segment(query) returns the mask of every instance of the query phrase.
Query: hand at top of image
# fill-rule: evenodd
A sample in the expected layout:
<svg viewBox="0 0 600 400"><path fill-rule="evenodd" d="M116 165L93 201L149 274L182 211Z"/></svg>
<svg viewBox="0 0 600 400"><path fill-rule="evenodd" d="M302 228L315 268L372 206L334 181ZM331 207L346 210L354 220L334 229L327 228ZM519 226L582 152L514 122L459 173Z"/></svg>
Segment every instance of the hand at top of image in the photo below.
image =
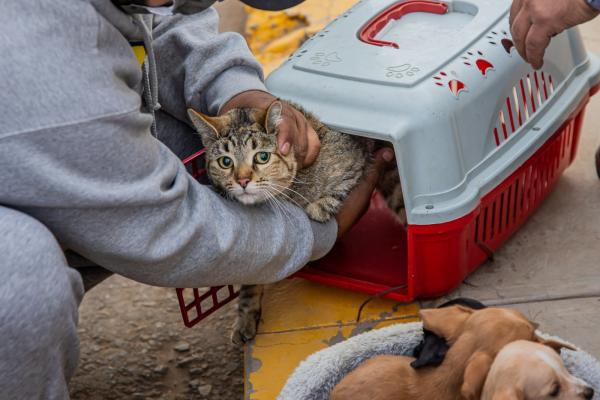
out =
<svg viewBox="0 0 600 400"><path fill-rule="evenodd" d="M510 25L516 48L525 61L531 64L533 68L539 69L543 66L545 50L549 45L552 38L567 29L590 20L598 15L599 11L590 6L585 0L514 0L511 7L510 16Z"/></svg>

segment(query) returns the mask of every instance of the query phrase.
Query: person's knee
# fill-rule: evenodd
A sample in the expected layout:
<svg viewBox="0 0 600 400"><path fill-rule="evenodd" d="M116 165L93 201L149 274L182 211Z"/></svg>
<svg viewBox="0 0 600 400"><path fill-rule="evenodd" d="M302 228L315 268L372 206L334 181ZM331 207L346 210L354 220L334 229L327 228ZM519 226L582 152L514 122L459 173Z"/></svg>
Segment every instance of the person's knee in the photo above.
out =
<svg viewBox="0 0 600 400"><path fill-rule="evenodd" d="M62 251L54 236L43 224L31 217L17 211L0 207L0 273L2 277L0 284L0 301L3 305L0 309L0 329L5 334L26 334L43 329L58 330L57 334L64 334L66 329L71 329L77 320L77 309L83 295L82 283L78 272L68 267ZM45 338L38 338L43 343Z"/></svg>
<svg viewBox="0 0 600 400"><path fill-rule="evenodd" d="M31 268L40 269L36 266L41 263L44 264L50 261L56 261L64 263L64 256L56 239L45 225L28 215L12 209L0 207L0 251L3 256L1 262L4 268L12 268L16 269Z"/></svg>
<svg viewBox="0 0 600 400"><path fill-rule="evenodd" d="M9 399L45 397L41 393L50 393L57 398L67 396L66 382L73 373L77 364L79 345L77 335L78 306L84 293L79 273L67 265L63 252L51 232L42 224L29 216L13 210L0 207L0 305L0 336L3 340L0 349L0 389ZM29 376L30 386L24 387L18 383Z"/></svg>

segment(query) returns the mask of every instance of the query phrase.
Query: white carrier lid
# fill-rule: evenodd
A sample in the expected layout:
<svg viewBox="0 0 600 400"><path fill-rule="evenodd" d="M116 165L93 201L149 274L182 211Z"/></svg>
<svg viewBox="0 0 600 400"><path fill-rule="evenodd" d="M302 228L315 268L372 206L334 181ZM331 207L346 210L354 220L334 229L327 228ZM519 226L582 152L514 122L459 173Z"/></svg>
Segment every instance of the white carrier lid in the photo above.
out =
<svg viewBox="0 0 600 400"><path fill-rule="evenodd" d="M312 73L332 76L337 78L377 83L387 85L410 87L442 68L447 61L457 56L467 43L477 40L483 31L488 31L503 16L498 13L497 0L481 0L474 2L455 1L451 2L418 1L398 2L387 0L374 0L363 2L344 14L318 34L309 56L303 56L294 62L294 68Z"/></svg>
<svg viewBox="0 0 600 400"><path fill-rule="evenodd" d="M600 65L597 58L586 53L578 29L571 29L555 37L547 50L543 70L535 71L519 57L510 36L508 21L511 0L466 0L430 1L362 0L306 42L280 67L268 77L267 86L275 95L298 103L315 114L326 124L341 131L390 141L395 147L409 223L427 225L455 220L474 210L481 198L512 173L558 129L593 86L600 82Z"/></svg>

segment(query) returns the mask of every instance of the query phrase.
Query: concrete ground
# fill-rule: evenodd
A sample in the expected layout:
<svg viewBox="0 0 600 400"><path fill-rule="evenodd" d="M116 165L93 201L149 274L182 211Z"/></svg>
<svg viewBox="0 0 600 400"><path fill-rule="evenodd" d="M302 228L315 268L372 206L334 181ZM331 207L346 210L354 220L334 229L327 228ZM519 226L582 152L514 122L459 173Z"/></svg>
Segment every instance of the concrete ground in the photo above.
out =
<svg viewBox="0 0 600 400"><path fill-rule="evenodd" d="M87 294L81 307L80 331L82 355L79 369L71 384L72 399L234 399L242 397L242 351L229 343L228 336L234 310L230 305L193 329L184 328L180 319L173 290L145 286L120 277L112 277ZM522 310L531 318L540 323L540 328L571 341L600 358L598 309L600 305L600 182L595 174L593 159L595 149L600 143L600 95L590 102L577 158L542 206L513 238L497 253L495 262L486 264L470 277L456 294L487 300L500 300ZM581 27L588 50L600 55L600 20ZM231 9L233 26L242 27L240 8L229 0L223 4ZM537 301L532 298L541 296L565 297L556 301Z"/></svg>

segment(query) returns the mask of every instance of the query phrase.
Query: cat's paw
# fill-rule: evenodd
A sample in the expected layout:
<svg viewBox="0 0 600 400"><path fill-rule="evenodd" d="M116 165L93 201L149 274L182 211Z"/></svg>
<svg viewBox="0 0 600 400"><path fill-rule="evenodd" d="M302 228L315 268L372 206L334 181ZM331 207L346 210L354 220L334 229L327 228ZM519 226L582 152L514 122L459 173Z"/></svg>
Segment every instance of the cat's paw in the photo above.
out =
<svg viewBox="0 0 600 400"><path fill-rule="evenodd" d="M254 339L256 335L257 331L258 324L260 320L260 311L255 313L251 313L238 316L234 324L231 336L231 340L234 344L238 345L242 345Z"/></svg>
<svg viewBox="0 0 600 400"><path fill-rule="evenodd" d="M316 203L310 203L305 209L305 211L309 218L318 222L325 222L330 219L330 215L324 211L322 207Z"/></svg>
<svg viewBox="0 0 600 400"><path fill-rule="evenodd" d="M324 223L331 219L335 214L338 210L341 204L337 199L331 197L327 197L318 200L309 204L305 207L305 211L309 218L318 222Z"/></svg>

